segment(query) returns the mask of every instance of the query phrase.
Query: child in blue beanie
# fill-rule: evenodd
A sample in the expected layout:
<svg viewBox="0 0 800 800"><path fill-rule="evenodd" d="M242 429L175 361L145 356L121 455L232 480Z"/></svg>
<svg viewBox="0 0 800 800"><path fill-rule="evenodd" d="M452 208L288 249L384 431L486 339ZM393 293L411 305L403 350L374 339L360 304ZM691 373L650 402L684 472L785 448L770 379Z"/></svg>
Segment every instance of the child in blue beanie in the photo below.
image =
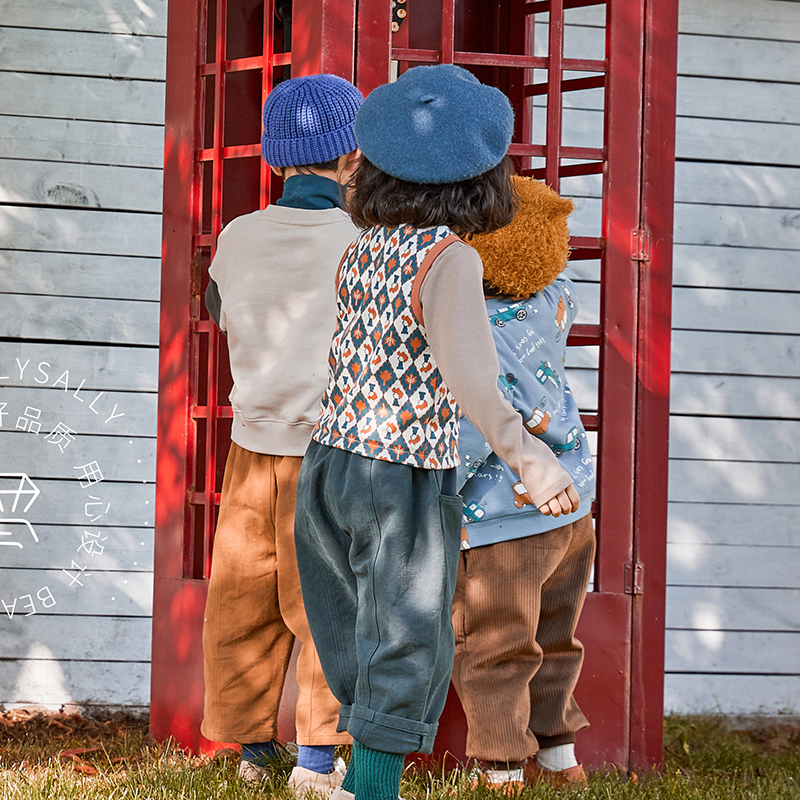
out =
<svg viewBox="0 0 800 800"><path fill-rule="evenodd" d="M222 231L211 267L205 305L227 337L233 386L230 397L233 410L232 441L225 469L203 630L205 706L201 732L211 740L242 744L241 776L249 783L258 783L270 775L269 759L277 755L278 706L295 639L302 643L297 662L298 692L295 719L298 759L289 779L290 791L300 798L310 790L326 796L341 782L342 774L334 769L334 745L349 743L349 735L337 732L339 704L326 685L305 616L294 548L294 504L297 479L325 386L328 351L335 324L334 276L342 254L359 233L342 206L343 187L358 160L353 121L363 96L349 81L326 74L283 81L269 94L263 109L262 157L284 179L283 194L276 204L235 219Z"/></svg>
<svg viewBox="0 0 800 800"><path fill-rule="evenodd" d="M454 651L451 606L458 564L462 502L456 491L458 416L462 411L517 471L542 514L555 516L576 511L580 500L570 477L547 446L527 432L519 415L497 389L499 366L485 310L480 257L459 237L497 230L511 221L515 208L507 152L513 128L513 113L506 96L455 65L411 68L394 83L377 88L365 100L356 117L356 138L363 155L352 181L349 211L363 232L345 253L337 277L337 324L330 352L328 385L298 483L295 537L306 612L328 684L341 703L340 726L354 737L353 756L343 784L332 796L343 800L396 800L405 754L431 751L449 683Z"/></svg>
<svg viewBox="0 0 800 800"><path fill-rule="evenodd" d="M546 443L572 477L584 513L564 521L543 514L522 499L516 489L519 478L468 420L462 420L459 444L459 486L464 502L464 531L453 614L457 648L452 679L468 721L466 755L480 762L476 781L505 792L540 780L556 786L586 785L587 778L574 753L575 733L589 725L572 696L582 667L583 647L574 636L594 559L595 539L590 510L595 483L594 466L579 411L564 373L567 335L578 311L573 284L561 273L567 264L569 235L566 220L574 205L534 179L512 177L521 207L511 224L493 234L475 236L470 243L482 257L487 310L500 362L500 390L519 413L530 434Z"/></svg>

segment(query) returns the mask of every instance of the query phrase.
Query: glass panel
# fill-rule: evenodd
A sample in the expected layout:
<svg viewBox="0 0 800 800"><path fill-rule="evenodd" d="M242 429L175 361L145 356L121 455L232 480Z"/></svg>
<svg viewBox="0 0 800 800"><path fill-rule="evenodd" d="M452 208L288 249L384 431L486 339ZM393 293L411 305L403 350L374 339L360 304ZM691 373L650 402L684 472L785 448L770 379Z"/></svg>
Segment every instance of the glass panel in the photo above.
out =
<svg viewBox="0 0 800 800"><path fill-rule="evenodd" d="M579 109L595 111L602 111L605 106L605 92L603 88L584 89L577 91L572 91L564 92L562 96L564 108ZM586 73L564 72L564 80L573 80L577 78L594 77L597 73Z"/></svg>
<svg viewBox="0 0 800 800"><path fill-rule="evenodd" d="M206 53L204 58L201 54L201 61L203 60L207 63L211 63L215 61L216 45L216 28L217 0L207 0L206 7Z"/></svg>
<svg viewBox="0 0 800 800"><path fill-rule="evenodd" d="M205 486L206 470L206 435L207 423L205 419L195 419L196 430L195 469L193 483L195 492L202 492ZM202 517L202 512L197 515Z"/></svg>
<svg viewBox="0 0 800 800"><path fill-rule="evenodd" d="M568 276L571 280L583 283L590 283L599 285L601 264L599 257L598 259L575 260L569 261L568 272ZM587 320L580 319L581 324Z"/></svg>
<svg viewBox="0 0 800 800"><path fill-rule="evenodd" d="M587 8L565 9L564 44L564 58L604 60L606 43L605 38L605 9L602 5L592 9Z"/></svg>
<svg viewBox="0 0 800 800"><path fill-rule="evenodd" d="M404 24L408 26L409 47L413 49L427 49L438 50L440 46L441 14L441 6L439 2L430 2L430 0L407 0L408 14Z"/></svg>
<svg viewBox="0 0 800 800"><path fill-rule="evenodd" d="M224 162L222 212L223 226L236 217L257 210L259 205L260 156L255 157L228 159Z"/></svg>
<svg viewBox="0 0 800 800"><path fill-rule="evenodd" d="M275 53L285 53L291 51L291 36L292 0L275 0L273 47Z"/></svg>
<svg viewBox="0 0 800 800"><path fill-rule="evenodd" d="M547 115L547 94L542 95L537 95L529 99L529 105L531 117L530 124L531 136L530 134L531 143L544 145L546 141ZM546 82L547 78L547 70L534 70L534 76L533 85Z"/></svg>
<svg viewBox="0 0 800 800"><path fill-rule="evenodd" d="M566 365L568 369L572 368L597 370L599 363L599 345L586 345L584 346L577 346L568 348Z"/></svg>
<svg viewBox="0 0 800 800"><path fill-rule="evenodd" d="M225 147L259 143L261 134L261 110L262 74L260 69L226 74L225 99L225 117L223 143Z"/></svg>
<svg viewBox="0 0 800 800"><path fill-rule="evenodd" d="M216 86L215 81L215 76L207 76L201 79L202 83L201 97L200 102L203 103L202 124L202 148L207 149L213 147L214 115L214 107Z"/></svg>
<svg viewBox="0 0 800 800"><path fill-rule="evenodd" d="M230 444L230 439L232 423L232 419L226 418L224 419L219 419L217 423L216 452L216 462L215 485L216 492L221 492L225 465ZM219 394L223 405L227 405L227 392ZM221 350L227 352L227 347L221 347Z"/></svg>
<svg viewBox="0 0 800 800"><path fill-rule="evenodd" d="M264 0L227 0L226 60L233 60L246 57L262 55L263 50Z"/></svg>
<svg viewBox="0 0 800 800"><path fill-rule="evenodd" d="M531 49L534 56L545 57L549 54L549 14L538 14L534 15L533 32L533 45Z"/></svg>
<svg viewBox="0 0 800 800"><path fill-rule="evenodd" d="M184 577L190 579L200 579L204 577L204 544L205 540L204 529L204 506L190 506L189 513L191 518L190 522L188 540L186 544L184 559Z"/></svg>
<svg viewBox="0 0 800 800"><path fill-rule="evenodd" d="M218 364L218 405L228 406L228 398L232 389L233 383L230 373L230 369L228 349L226 345L224 337L220 339L220 348ZM220 419L219 424L222 425L224 421Z"/></svg>
<svg viewBox="0 0 800 800"><path fill-rule="evenodd" d="M212 194L213 164L210 160L201 164L202 198L202 227L201 232L205 234L210 234L212 229Z"/></svg>
<svg viewBox="0 0 800 800"><path fill-rule="evenodd" d="M604 144L604 115L602 110L564 108L562 115L562 145L566 147L584 147L602 149Z"/></svg>
<svg viewBox="0 0 800 800"><path fill-rule="evenodd" d="M204 301L205 291L209 282L208 269L210 262L210 248L204 247L200 249L200 277L201 281L200 292L200 320L209 320L209 315Z"/></svg>
<svg viewBox="0 0 800 800"><path fill-rule="evenodd" d="M571 390L579 409L584 413L596 413L598 408L598 370L572 368L567 366L567 378ZM596 438L592 438L590 452L596 455ZM576 349L570 347L570 351Z"/></svg>
<svg viewBox="0 0 800 800"><path fill-rule="evenodd" d="M603 28L606 24L606 3L599 3L596 5L573 8L564 8L564 14L565 22L570 25L594 26L596 28ZM586 57L595 58L596 56L587 54Z"/></svg>
<svg viewBox="0 0 800 800"><path fill-rule="evenodd" d="M208 374L207 366L208 362L208 333L199 333L197 336L196 347L198 367L195 401L198 406L205 406L207 402ZM197 470L201 470L200 465Z"/></svg>
<svg viewBox="0 0 800 800"><path fill-rule="evenodd" d="M560 194L573 200L575 208L569 219L570 232L574 236L583 236L600 237L602 230L602 194L603 176L599 174L580 176L561 177ZM564 164L575 163L563 159Z"/></svg>

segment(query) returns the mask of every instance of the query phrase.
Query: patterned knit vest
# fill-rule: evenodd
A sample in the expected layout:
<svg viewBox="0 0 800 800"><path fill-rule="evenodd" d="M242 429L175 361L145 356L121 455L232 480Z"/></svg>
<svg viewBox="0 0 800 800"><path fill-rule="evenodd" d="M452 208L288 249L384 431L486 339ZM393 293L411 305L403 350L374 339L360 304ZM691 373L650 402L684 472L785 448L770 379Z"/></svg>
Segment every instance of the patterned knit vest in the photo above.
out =
<svg viewBox="0 0 800 800"><path fill-rule="evenodd" d="M350 247L343 257L337 282L337 325L331 348L328 386L322 398L322 412L313 436L317 442L376 459L432 469L441 469L457 466L458 413L456 403L443 382L432 355L422 323L419 291L424 276L437 254L458 238L446 227L425 228L376 226L365 231Z"/></svg>

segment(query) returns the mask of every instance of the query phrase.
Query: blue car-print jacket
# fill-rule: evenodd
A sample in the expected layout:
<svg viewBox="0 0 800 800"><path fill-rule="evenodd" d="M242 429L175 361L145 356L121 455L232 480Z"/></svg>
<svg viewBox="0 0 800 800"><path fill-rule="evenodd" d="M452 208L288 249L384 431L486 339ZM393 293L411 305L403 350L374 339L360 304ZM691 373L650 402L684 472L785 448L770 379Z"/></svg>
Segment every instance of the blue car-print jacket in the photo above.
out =
<svg viewBox="0 0 800 800"><path fill-rule="evenodd" d="M572 477L582 502L575 519L589 513L595 487L595 467L577 406L567 383L565 372L566 339L577 313L573 283L561 275L550 285L526 300L513 303L493 297L486 302L501 368L500 387L507 399L522 416L527 430L548 444ZM572 519L563 516L556 518L543 515L532 505L518 506L513 486L520 478L493 453L485 439L466 418L462 418L459 441L460 466L457 471L464 503L465 547L479 546L540 533L562 526Z"/></svg>

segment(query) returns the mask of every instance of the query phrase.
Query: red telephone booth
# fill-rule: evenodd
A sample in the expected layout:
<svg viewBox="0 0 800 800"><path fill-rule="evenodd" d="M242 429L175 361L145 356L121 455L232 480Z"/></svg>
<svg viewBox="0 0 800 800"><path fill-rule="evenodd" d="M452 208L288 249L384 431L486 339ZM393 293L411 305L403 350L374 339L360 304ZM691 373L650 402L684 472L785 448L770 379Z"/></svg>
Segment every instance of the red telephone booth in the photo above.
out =
<svg viewBox="0 0 800 800"><path fill-rule="evenodd" d="M330 72L354 80L364 94L416 64L457 63L508 94L516 111L516 129L511 151L521 172L539 177L564 195L577 197L572 259L593 313L571 333L577 363L590 386L584 422L597 436L598 493L594 513L599 543L594 578L578 633L587 650L577 696L592 725L578 740L579 756L588 767L612 762L633 769L660 763L662 725L672 225L677 11L676 0L373 0L170 0L169 8L154 615L151 728L156 739L170 735L187 748L214 747L199 736L203 685L200 635L217 508L231 421L227 350L201 303L209 264L223 223L267 204L277 189L260 158L260 108L272 85L285 77ZM435 753L463 754L465 722L452 691L441 722Z"/></svg>

